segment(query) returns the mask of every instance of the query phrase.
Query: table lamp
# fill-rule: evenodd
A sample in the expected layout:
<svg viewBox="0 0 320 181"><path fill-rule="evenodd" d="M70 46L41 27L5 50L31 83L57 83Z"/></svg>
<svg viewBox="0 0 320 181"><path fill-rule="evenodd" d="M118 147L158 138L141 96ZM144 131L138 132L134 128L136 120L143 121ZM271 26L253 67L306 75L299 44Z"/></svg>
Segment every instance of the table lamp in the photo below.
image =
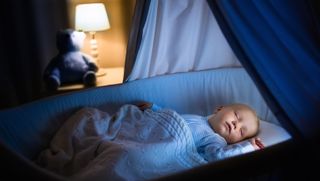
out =
<svg viewBox="0 0 320 181"><path fill-rule="evenodd" d="M78 32L79 31L89 32L91 38L90 42L91 54L99 68L99 70L96 75L99 76L105 75L105 73L100 67L100 63L98 57L98 46L97 41L95 38L95 34L97 31L101 31L106 30L110 28L110 26L107 14L105 7L103 3L90 3L88 4L78 4L76 7L75 24L75 28Z"/></svg>

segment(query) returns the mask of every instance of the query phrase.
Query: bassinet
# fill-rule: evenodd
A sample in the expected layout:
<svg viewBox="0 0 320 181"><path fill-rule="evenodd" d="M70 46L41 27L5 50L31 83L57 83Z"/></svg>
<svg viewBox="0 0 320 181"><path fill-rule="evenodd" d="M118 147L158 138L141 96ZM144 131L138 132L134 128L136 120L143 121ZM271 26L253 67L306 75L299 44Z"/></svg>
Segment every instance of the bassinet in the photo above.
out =
<svg viewBox="0 0 320 181"><path fill-rule="evenodd" d="M180 113L194 113L202 115L207 115L211 113L213 108L219 105L235 102L239 102L246 103L254 107L262 119L275 123L277 122L249 77L243 68L225 68L223 69L168 75L134 81L123 84L90 89L73 93L51 97L4 111L0 111L0 125L1 155L10 155L10 157L5 157L0 163L6 167L1 169L12 178L18 176L29 177L35 179L56 179L60 177L45 170L36 165L33 161L41 151L48 145L54 134L68 116L78 109L84 106L95 107L112 113L123 104L144 100L155 102L161 106L175 109ZM219 170L223 168L218 166L225 163L218 163L209 165L202 168L198 168L188 173L197 172L208 174L206 169ZM278 142L285 140L280 138ZM236 164L229 168L236 167ZM241 160L245 158L237 158Z"/></svg>

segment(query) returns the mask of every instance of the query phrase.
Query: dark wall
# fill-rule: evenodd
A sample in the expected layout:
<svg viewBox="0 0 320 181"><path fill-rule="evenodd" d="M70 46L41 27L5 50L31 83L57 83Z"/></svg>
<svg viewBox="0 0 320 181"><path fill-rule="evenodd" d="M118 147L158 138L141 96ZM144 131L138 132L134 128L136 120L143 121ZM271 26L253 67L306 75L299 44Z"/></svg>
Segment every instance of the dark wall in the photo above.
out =
<svg viewBox="0 0 320 181"><path fill-rule="evenodd" d="M49 61L57 52L55 45L55 32L59 29L68 27L67 5L65 0L30 0L26 1L20 0L2 0L0 8L0 17L2 24L0 30L0 35L1 39L0 48L0 109L16 106L36 99L44 95L44 88L42 78L43 70Z"/></svg>

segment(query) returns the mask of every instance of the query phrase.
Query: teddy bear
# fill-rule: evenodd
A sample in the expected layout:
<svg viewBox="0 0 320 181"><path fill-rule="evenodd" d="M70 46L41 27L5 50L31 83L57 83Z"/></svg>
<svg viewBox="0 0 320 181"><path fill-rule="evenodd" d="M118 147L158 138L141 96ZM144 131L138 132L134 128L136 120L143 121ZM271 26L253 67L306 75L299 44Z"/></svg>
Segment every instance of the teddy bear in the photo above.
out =
<svg viewBox="0 0 320 181"><path fill-rule="evenodd" d="M96 83L96 76L95 74L98 70L98 68L94 62L92 61L90 56L80 51L81 47L82 47L85 36L84 32L79 32L72 29L64 29L58 31L56 35L56 45L58 50L58 54L54 57L50 61L47 66L44 73L44 79L47 89L52 90L57 90L60 86L64 84L77 83L82 83L86 86L94 86Z"/></svg>

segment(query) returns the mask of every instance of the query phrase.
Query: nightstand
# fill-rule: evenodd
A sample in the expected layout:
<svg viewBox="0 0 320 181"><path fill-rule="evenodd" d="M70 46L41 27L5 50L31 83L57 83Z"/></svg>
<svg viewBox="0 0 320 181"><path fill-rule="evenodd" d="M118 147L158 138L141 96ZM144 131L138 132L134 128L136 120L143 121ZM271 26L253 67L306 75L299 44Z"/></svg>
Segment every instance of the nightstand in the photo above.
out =
<svg viewBox="0 0 320 181"><path fill-rule="evenodd" d="M124 70L124 68L122 67L116 67L112 68L103 68L103 71L107 73L105 75L97 76L97 82L95 87L105 86L108 85L119 84L123 82ZM87 88L91 88L90 87L86 87L82 84L74 84L70 85L60 86L56 92L56 93L60 93L72 91L79 90Z"/></svg>

